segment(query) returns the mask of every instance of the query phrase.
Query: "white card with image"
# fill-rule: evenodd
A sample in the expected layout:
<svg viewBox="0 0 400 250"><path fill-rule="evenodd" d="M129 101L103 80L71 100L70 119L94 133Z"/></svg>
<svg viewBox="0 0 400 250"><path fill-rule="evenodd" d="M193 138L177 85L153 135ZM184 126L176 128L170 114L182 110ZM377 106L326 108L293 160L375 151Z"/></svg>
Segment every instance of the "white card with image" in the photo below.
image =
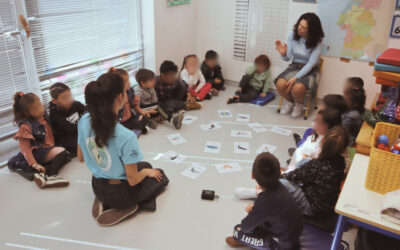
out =
<svg viewBox="0 0 400 250"><path fill-rule="evenodd" d="M242 167L236 162L231 162L233 163L229 163L215 164L216 169L218 173L223 174L235 172L239 172L242 171Z"/></svg>
<svg viewBox="0 0 400 250"><path fill-rule="evenodd" d="M199 164L195 163L193 163L183 171L181 172L181 176L182 175L190 179L194 180L198 178L207 168Z"/></svg>
<svg viewBox="0 0 400 250"><path fill-rule="evenodd" d="M228 118L233 117L233 115L230 110L219 110L217 111L219 116L222 118Z"/></svg>
<svg viewBox="0 0 400 250"><path fill-rule="evenodd" d="M198 117L193 116L189 115L186 115L182 121L183 124L185 124L189 125L195 121Z"/></svg>
<svg viewBox="0 0 400 250"><path fill-rule="evenodd" d="M268 144L262 144L256 152L258 154L266 152L273 153L274 153L274 152L277 148L278 147Z"/></svg>
<svg viewBox="0 0 400 250"><path fill-rule="evenodd" d="M234 153L249 154L250 152L250 146L248 142L234 142Z"/></svg>
<svg viewBox="0 0 400 250"><path fill-rule="evenodd" d="M237 116L236 121L241 122L246 122L246 123L250 122L250 115L248 114L237 114Z"/></svg>
<svg viewBox="0 0 400 250"><path fill-rule="evenodd" d="M265 132L268 131L267 128L266 128L262 125L259 123L251 123L247 125L257 133Z"/></svg>
<svg viewBox="0 0 400 250"><path fill-rule="evenodd" d="M219 153L222 145L223 144L219 142L207 141L204 149L204 152L211 153Z"/></svg>
<svg viewBox="0 0 400 250"><path fill-rule="evenodd" d="M252 137L252 132L250 131L245 131L235 130L231 130L231 136L234 137L250 138Z"/></svg>
<svg viewBox="0 0 400 250"><path fill-rule="evenodd" d="M186 158L187 157L183 155L178 153L171 150L169 151L165 153L164 152L163 158L172 162L177 163L182 163Z"/></svg>
<svg viewBox="0 0 400 250"><path fill-rule="evenodd" d="M286 136L288 136L293 132L290 130L286 129L275 126L270 129L271 133L272 132Z"/></svg>
<svg viewBox="0 0 400 250"><path fill-rule="evenodd" d="M173 145L177 145L179 144L186 143L186 141L180 133L175 133L173 134L167 135L167 137Z"/></svg>
<svg viewBox="0 0 400 250"><path fill-rule="evenodd" d="M215 130L221 128L221 125L219 123L215 122L212 122L205 124L199 126L205 131L210 131Z"/></svg>

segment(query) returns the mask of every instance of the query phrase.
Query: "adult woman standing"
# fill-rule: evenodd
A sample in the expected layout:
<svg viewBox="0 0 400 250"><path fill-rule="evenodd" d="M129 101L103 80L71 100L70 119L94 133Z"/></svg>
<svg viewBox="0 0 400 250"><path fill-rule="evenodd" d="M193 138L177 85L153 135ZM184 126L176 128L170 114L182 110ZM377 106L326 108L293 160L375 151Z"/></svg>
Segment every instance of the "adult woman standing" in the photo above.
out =
<svg viewBox="0 0 400 250"><path fill-rule="evenodd" d="M283 60L287 61L292 60L292 62L285 71L280 74L275 80L275 83L280 95L286 99L286 104L281 110L281 114L288 114L292 111L292 117L297 117L301 116L304 108L304 99L306 90L313 90L316 84L316 80L319 73L319 64L322 47L322 42L324 34L320 20L316 14L312 13L304 13L298 20L294 26L293 31L289 36L286 44L284 44L279 40L275 42L277 51L281 54Z"/></svg>
<svg viewBox="0 0 400 250"><path fill-rule="evenodd" d="M93 175L92 186L95 196L92 212L93 216L101 226L110 226L115 224L134 213L139 207L152 210L156 209L155 198L169 182L161 169L153 169L149 163L140 162L143 158L136 136L132 131L122 126L118 121L118 112L125 104L127 97L122 78L113 72L101 75L96 81L89 82L85 90L85 97L88 113L82 116L78 125L78 160L84 161Z"/></svg>

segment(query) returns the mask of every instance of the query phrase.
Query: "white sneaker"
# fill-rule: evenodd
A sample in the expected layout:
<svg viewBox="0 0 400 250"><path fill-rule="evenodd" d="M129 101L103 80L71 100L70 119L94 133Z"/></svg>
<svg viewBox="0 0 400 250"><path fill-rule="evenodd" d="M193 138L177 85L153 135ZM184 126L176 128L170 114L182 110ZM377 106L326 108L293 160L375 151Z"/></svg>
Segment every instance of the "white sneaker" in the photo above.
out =
<svg viewBox="0 0 400 250"><path fill-rule="evenodd" d="M38 187L41 188L45 187L46 183L46 177L44 173L35 173L33 177L34 177L34 180Z"/></svg>
<svg viewBox="0 0 400 250"><path fill-rule="evenodd" d="M304 104L302 104L296 103L293 109L293 111L291 115L294 118L300 117L303 114Z"/></svg>
<svg viewBox="0 0 400 250"><path fill-rule="evenodd" d="M294 103L286 101L286 104L281 109L280 113L285 115L291 113L293 109L293 108L295 105Z"/></svg>
<svg viewBox="0 0 400 250"><path fill-rule="evenodd" d="M54 176L47 176L46 185L46 187L64 187L69 185L69 181L68 180L63 178L56 175L52 175Z"/></svg>
<svg viewBox="0 0 400 250"><path fill-rule="evenodd" d="M235 187L234 193L235 197L242 200L253 199L257 198L257 189L255 188L249 188L241 187L237 187L236 189Z"/></svg>

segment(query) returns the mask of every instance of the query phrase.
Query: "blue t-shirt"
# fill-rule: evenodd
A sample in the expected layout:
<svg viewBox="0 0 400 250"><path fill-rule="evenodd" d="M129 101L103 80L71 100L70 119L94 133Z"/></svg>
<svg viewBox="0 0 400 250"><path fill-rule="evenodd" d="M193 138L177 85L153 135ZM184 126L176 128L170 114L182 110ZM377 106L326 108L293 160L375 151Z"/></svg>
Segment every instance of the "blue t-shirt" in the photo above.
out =
<svg viewBox="0 0 400 250"><path fill-rule="evenodd" d="M143 155L138 144L137 137L132 131L126 128L119 123L116 124L114 135L107 141L107 145L102 148L97 147L95 140L95 135L91 125L90 115L88 113L82 116L78 124L78 143L82 151L85 162L90 171L92 172L95 178L118 179L126 179L126 175L124 165L136 163L143 159Z"/></svg>

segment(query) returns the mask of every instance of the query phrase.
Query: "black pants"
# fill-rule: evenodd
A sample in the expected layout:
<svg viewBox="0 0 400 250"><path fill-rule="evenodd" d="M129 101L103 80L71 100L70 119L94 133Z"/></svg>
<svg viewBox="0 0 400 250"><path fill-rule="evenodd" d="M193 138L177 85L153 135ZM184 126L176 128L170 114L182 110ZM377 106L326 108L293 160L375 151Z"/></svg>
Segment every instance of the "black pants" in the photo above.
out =
<svg viewBox="0 0 400 250"><path fill-rule="evenodd" d="M246 86L245 88L242 88L242 90L240 94L239 95L239 101L242 102L248 102L257 98L259 93L260 92L254 89L254 88L250 86Z"/></svg>
<svg viewBox="0 0 400 250"><path fill-rule="evenodd" d="M266 250L273 250L278 249L277 243L273 238L266 230L261 227L257 227L252 233L244 233L238 229L240 226L240 224L234 227L233 239L234 238L235 239L244 245L253 249Z"/></svg>
<svg viewBox="0 0 400 250"><path fill-rule="evenodd" d="M210 83L212 84L212 88L219 90L222 90L224 87L224 81L223 81L219 84L216 83L215 80L211 80Z"/></svg>
<svg viewBox="0 0 400 250"><path fill-rule="evenodd" d="M159 182L154 178L149 178L147 177L138 184L134 186L130 186L126 180L122 180L122 183L118 184L110 184L108 179L98 178L92 177L92 187L95 195L102 203L108 207L118 209L123 209L132 207L137 204L141 206L155 201L155 199L160 192L166 187L169 181L165 174L164 174L163 170L159 169L163 175L163 179ZM137 162L138 171L141 171L143 169L152 169L152 167L149 163L145 162Z"/></svg>
<svg viewBox="0 0 400 250"><path fill-rule="evenodd" d="M149 120L146 116L143 115L141 120L138 119L140 115L134 115L136 116L132 116L129 120L122 122L121 123L123 126L131 130L138 130L142 131L145 127L148 124Z"/></svg>
<svg viewBox="0 0 400 250"><path fill-rule="evenodd" d="M173 99L171 99L161 102L159 102L159 111L161 116L165 119L169 121L171 120L172 116L172 114L179 111L179 110L186 109L186 104L185 102Z"/></svg>

